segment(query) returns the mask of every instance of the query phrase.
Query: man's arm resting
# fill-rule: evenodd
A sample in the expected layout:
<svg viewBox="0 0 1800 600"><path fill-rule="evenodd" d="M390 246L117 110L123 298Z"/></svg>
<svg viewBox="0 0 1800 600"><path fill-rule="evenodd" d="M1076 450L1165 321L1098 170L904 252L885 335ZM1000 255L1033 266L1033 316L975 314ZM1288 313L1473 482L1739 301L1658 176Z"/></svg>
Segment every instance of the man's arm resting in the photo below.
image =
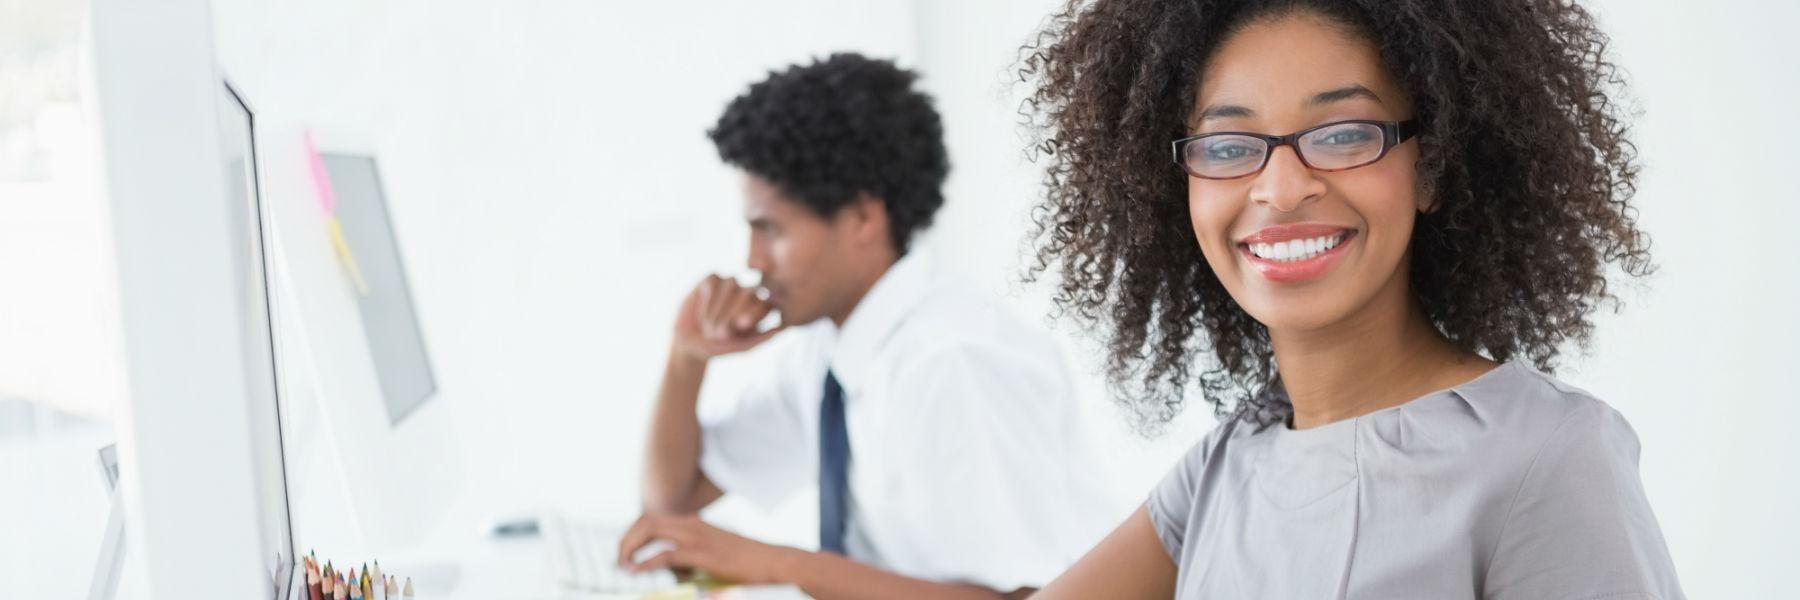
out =
<svg viewBox="0 0 1800 600"><path fill-rule="evenodd" d="M755 290L711 274L687 294L678 310L669 355L656 401L646 451L642 497L647 512L693 513L720 497L719 488L700 471L701 430L695 411L709 358L745 351L770 339L787 327L783 324L760 332L755 326L773 310L773 305L758 297Z"/></svg>
<svg viewBox="0 0 1800 600"><path fill-rule="evenodd" d="M698 467L701 450L701 429L694 411L708 362L673 350L668 359L653 415L646 453L642 498L646 511L669 513L695 513L721 496L722 492Z"/></svg>

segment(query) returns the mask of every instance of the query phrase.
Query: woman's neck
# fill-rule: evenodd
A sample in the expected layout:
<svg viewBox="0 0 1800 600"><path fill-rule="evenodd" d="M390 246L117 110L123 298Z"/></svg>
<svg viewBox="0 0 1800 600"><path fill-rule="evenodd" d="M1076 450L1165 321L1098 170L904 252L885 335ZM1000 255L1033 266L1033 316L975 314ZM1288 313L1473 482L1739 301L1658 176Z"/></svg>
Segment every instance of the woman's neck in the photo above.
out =
<svg viewBox="0 0 1800 600"><path fill-rule="evenodd" d="M1433 327L1407 285L1389 286L1359 314L1332 326L1311 331L1270 331L1271 340L1282 383L1294 408L1292 428L1305 429L1399 405L1423 395L1468 381L1491 368L1495 363L1454 346Z"/></svg>

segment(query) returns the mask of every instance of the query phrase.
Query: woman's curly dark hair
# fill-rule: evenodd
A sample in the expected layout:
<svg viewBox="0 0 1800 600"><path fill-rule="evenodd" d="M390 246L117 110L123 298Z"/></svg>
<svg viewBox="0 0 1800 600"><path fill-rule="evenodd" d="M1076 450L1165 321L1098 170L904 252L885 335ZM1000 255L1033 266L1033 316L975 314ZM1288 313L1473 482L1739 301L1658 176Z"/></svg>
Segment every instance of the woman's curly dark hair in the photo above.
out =
<svg viewBox="0 0 1800 600"><path fill-rule="evenodd" d="M723 161L770 181L816 213L827 218L865 192L883 200L895 250L904 255L913 233L928 226L943 203L941 188L949 169L941 122L929 96L911 87L918 75L887 60L871 59L855 53L835 53L824 59L773 73L730 102L709 134Z"/></svg>
<svg viewBox="0 0 1800 600"><path fill-rule="evenodd" d="M1057 311L1101 332L1108 349L1107 372L1115 394L1149 430L1178 414L1190 384L1197 384L1216 412L1266 423L1287 408L1277 389L1268 330L1236 304L1210 269L1195 241L1187 211L1185 175L1168 160L1168 141L1184 136L1205 62L1222 40L1251 22L1304 10L1350 27L1377 46L1382 61L1410 97L1423 131L1417 168L1421 189L1439 204L1415 222L1410 283L1430 321L1456 346L1502 361L1521 356L1549 373L1565 341L1586 345L1593 329L1588 316L1600 302L1619 303L1608 290L1604 270L1613 261L1634 277L1651 273L1648 237L1637 228L1632 198L1638 169L1619 106L1606 94L1623 80L1604 53L1608 40L1587 11L1568 0L1073 0L1021 52L1020 80L1033 86L1020 111L1039 132L1034 155L1047 163L1046 200L1034 211L1037 259L1025 274L1029 281L1054 273ZM1206 364L1194 364L1195 349L1209 350Z"/></svg>

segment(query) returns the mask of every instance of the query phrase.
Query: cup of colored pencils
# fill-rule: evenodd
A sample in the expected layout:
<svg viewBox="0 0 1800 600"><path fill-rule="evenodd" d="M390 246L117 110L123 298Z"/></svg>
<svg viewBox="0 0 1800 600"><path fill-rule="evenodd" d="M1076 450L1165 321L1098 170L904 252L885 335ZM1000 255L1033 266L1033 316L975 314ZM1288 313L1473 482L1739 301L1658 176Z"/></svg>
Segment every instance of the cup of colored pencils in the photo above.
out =
<svg viewBox="0 0 1800 600"><path fill-rule="evenodd" d="M371 568L367 563L360 568L350 568L347 573L334 568L331 562L320 563L314 554L310 553L302 559L306 582L306 600L415 600L414 591L410 578L405 579L403 586L398 576L383 573L377 560Z"/></svg>

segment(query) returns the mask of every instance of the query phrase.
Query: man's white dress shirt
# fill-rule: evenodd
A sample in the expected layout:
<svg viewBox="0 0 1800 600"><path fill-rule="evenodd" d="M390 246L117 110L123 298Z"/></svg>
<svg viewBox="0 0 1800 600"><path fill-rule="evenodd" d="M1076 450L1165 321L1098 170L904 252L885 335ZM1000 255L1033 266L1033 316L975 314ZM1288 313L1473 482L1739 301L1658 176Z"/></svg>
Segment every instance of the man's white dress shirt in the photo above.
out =
<svg viewBox="0 0 1800 600"><path fill-rule="evenodd" d="M850 451L847 550L851 558L910 577L982 585L1001 592L1045 585L1087 551L1126 514L1111 514L1089 436L1081 425L1076 399L1062 354L1048 334L1014 316L992 298L950 279L935 276L929 262L916 252L893 265L857 305L840 330L827 318L783 334L799 338L784 345L777 368L740 390L734 410L704 417L701 468L722 489L769 508L798 492L816 493L819 458L819 409L828 368L843 386Z"/></svg>

